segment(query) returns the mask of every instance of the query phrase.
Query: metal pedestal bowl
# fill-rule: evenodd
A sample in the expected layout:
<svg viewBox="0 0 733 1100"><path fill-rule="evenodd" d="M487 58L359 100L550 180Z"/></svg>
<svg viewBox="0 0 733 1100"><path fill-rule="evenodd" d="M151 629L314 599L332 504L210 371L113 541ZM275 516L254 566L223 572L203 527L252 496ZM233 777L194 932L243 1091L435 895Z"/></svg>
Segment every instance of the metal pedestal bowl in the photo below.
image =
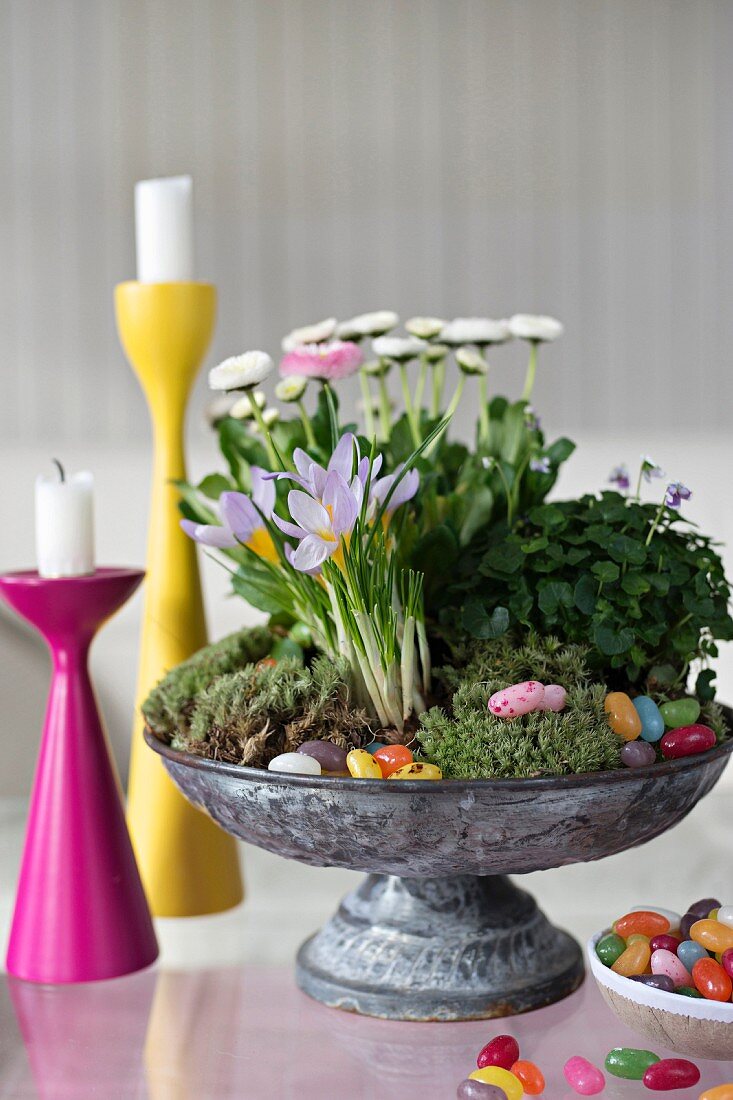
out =
<svg viewBox="0 0 733 1100"><path fill-rule="evenodd" d="M326 1005L362 1014L400 1020L462 1020L513 1015L559 1000L580 985L584 972L581 948L571 936L550 924L531 897L504 876L603 858L652 839L679 822L714 785L727 763L733 740L702 755L631 770L520 780L383 781L287 775L207 760L171 749L148 732L145 737L185 796L234 836L280 855L316 866L333 866L366 871L369 877L347 897L331 920L299 949L296 978L301 989Z"/></svg>

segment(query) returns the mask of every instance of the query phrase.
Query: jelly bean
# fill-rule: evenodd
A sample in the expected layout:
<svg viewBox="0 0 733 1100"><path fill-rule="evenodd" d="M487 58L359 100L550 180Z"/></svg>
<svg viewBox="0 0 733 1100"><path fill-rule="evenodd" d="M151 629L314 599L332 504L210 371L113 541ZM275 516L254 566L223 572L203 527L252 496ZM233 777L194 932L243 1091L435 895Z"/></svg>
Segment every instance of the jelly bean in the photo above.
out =
<svg viewBox="0 0 733 1100"><path fill-rule="evenodd" d="M646 1071L642 1079L645 1087L653 1091L665 1091L691 1087L700 1081L700 1071L694 1063L684 1059L671 1058L661 1060L650 1066Z"/></svg>
<svg viewBox="0 0 733 1100"><path fill-rule="evenodd" d="M621 976L627 977L645 972L650 961L651 954L649 946L646 942L636 942L627 948L611 967L613 971Z"/></svg>
<svg viewBox="0 0 733 1100"><path fill-rule="evenodd" d="M676 728L665 734L660 743L661 750L665 759L675 759L697 754L707 751L716 745L716 736L713 730L703 725L697 724Z"/></svg>
<svg viewBox="0 0 733 1100"><path fill-rule="evenodd" d="M672 979L666 975L642 974L630 976L630 980L643 984L649 987L672 993L676 990Z"/></svg>
<svg viewBox="0 0 733 1100"><path fill-rule="evenodd" d="M718 952L724 952L733 947L733 929L714 920L702 919L693 924L690 933L690 938L704 947L709 951Z"/></svg>
<svg viewBox="0 0 733 1100"><path fill-rule="evenodd" d="M723 951L721 958L721 964L728 975L733 978L733 948Z"/></svg>
<svg viewBox="0 0 733 1100"><path fill-rule="evenodd" d="M680 934L683 938L683 941L689 939L690 930L693 924L702 919L702 915L688 912L681 918L680 925Z"/></svg>
<svg viewBox="0 0 733 1100"><path fill-rule="evenodd" d="M611 692L605 697L604 708L609 717L609 722L613 731L621 736L627 741L632 741L640 737L642 726L641 719L629 696L622 692Z"/></svg>
<svg viewBox="0 0 733 1100"><path fill-rule="evenodd" d="M429 763L417 762L397 768L389 777L390 780L438 780L442 779L442 770L437 766Z"/></svg>
<svg viewBox="0 0 733 1100"><path fill-rule="evenodd" d="M368 752L373 755L382 748L385 747L384 743L377 741L375 741L365 747Z"/></svg>
<svg viewBox="0 0 733 1100"><path fill-rule="evenodd" d="M634 741L630 741L623 745L620 751L620 757L623 764L628 767L632 768L649 766L655 763L657 758L655 750L652 745L645 741L638 740Z"/></svg>
<svg viewBox="0 0 733 1100"><path fill-rule="evenodd" d="M605 1087L605 1078L603 1074L597 1067L581 1056L573 1056L565 1064L563 1070L564 1075L568 1083L577 1094L586 1096L599 1094Z"/></svg>
<svg viewBox="0 0 733 1100"><path fill-rule="evenodd" d="M346 762L347 754L344 749L329 741L323 740L307 741L298 747L297 752L312 757L318 761L323 771L334 772L346 772Z"/></svg>
<svg viewBox="0 0 733 1100"><path fill-rule="evenodd" d="M650 939L650 947L652 952L660 949L669 951L676 954L677 950L682 941L676 937L666 934L661 934Z"/></svg>
<svg viewBox="0 0 733 1100"><path fill-rule="evenodd" d="M677 988L674 993L692 998L703 999L703 995L695 988L690 986L681 986Z"/></svg>
<svg viewBox="0 0 733 1100"><path fill-rule="evenodd" d="M670 920L661 914L650 910L637 910L626 914L614 922L613 928L616 933L625 939L632 933L639 933L651 937L656 935L668 933L670 926Z"/></svg>
<svg viewBox="0 0 733 1100"><path fill-rule="evenodd" d="M629 1080L642 1080L646 1069L651 1065L660 1061L660 1057L648 1050L632 1048L618 1047L611 1050L606 1057L604 1065L606 1070L614 1076Z"/></svg>
<svg viewBox="0 0 733 1100"><path fill-rule="evenodd" d="M649 696L641 696L633 699L633 704L638 713L642 726L640 738L648 742L655 742L662 738L665 731L665 721L656 703Z"/></svg>
<svg viewBox="0 0 733 1100"><path fill-rule="evenodd" d="M413 755L410 749L402 745L389 745L379 749L373 754L375 759L379 762L383 777L386 778L399 768L413 763Z"/></svg>
<svg viewBox="0 0 733 1100"><path fill-rule="evenodd" d="M511 1072L501 1066L491 1065L474 1071L469 1075L469 1079L497 1086L504 1090L507 1100L521 1100L524 1091L521 1083Z"/></svg>
<svg viewBox="0 0 733 1100"><path fill-rule="evenodd" d="M670 729L674 729L695 723L700 715L700 704L696 698L684 698L678 700L670 701L661 705L660 712L666 726Z"/></svg>
<svg viewBox="0 0 733 1100"><path fill-rule="evenodd" d="M719 922L724 924L729 927L733 928L733 905L727 905L718 908L717 919Z"/></svg>
<svg viewBox="0 0 733 1100"><path fill-rule="evenodd" d="M504 1090L495 1085L487 1084L483 1082L466 1078L459 1086L457 1092L457 1100L506 1100L506 1094Z"/></svg>
<svg viewBox="0 0 733 1100"><path fill-rule="evenodd" d="M687 913L696 914L699 919L707 918L713 909L721 907L721 903L715 898L703 898L687 908Z"/></svg>
<svg viewBox="0 0 733 1100"><path fill-rule="evenodd" d="M714 920L718 920L719 908L715 908L710 910L709 914L707 915L709 919Z"/></svg>
<svg viewBox="0 0 733 1100"><path fill-rule="evenodd" d="M669 950L656 950L651 956L651 968L653 974L663 974L670 977L676 986L689 986L693 985L692 977L678 957Z"/></svg>
<svg viewBox="0 0 733 1100"><path fill-rule="evenodd" d="M723 967L712 958L698 960L695 964L692 973L695 987L701 992L706 999L724 1002L730 1000L733 993L733 982Z"/></svg>
<svg viewBox="0 0 733 1100"><path fill-rule="evenodd" d="M565 688L559 685L552 684L544 686L544 695L541 704L535 709L543 711L561 712L566 707L567 694Z"/></svg>
<svg viewBox="0 0 733 1100"><path fill-rule="evenodd" d="M511 1066L511 1071L519 1080L523 1087L525 1093L531 1096L540 1095L545 1089L545 1080L544 1076L540 1070L534 1063L524 1060L519 1060Z"/></svg>
<svg viewBox="0 0 733 1100"><path fill-rule="evenodd" d="M515 1038L509 1035L499 1035L489 1041L482 1049L477 1057L477 1068L484 1068L488 1066L499 1066L506 1070L510 1070L513 1063L519 1059L520 1053L519 1046Z"/></svg>
<svg viewBox="0 0 733 1100"><path fill-rule="evenodd" d="M379 764L370 753L362 749L354 749L349 752L346 759L348 769L352 777L366 779L382 779L382 772Z"/></svg>
<svg viewBox="0 0 733 1100"><path fill-rule="evenodd" d="M626 944L623 938L613 932L602 937L596 945L595 949L598 957L604 965L610 968L623 953L626 949Z"/></svg>
<svg viewBox="0 0 733 1100"><path fill-rule="evenodd" d="M514 718L538 709L543 701L544 697L544 686L537 681L532 680L516 684L495 693L489 699L488 708L495 716L503 718Z"/></svg>
<svg viewBox="0 0 733 1100"><path fill-rule="evenodd" d="M309 775L320 775L322 770L319 762L313 757L295 752L288 752L275 757L268 763L268 770L275 772Z"/></svg>
<svg viewBox="0 0 733 1100"><path fill-rule="evenodd" d="M725 1083L708 1089L700 1095L699 1100L733 1100L733 1083Z"/></svg>
<svg viewBox="0 0 733 1100"><path fill-rule="evenodd" d="M680 924L681 917L679 913L651 904L646 904L631 907L631 912L646 911L654 912L666 918L670 923L670 929L678 929Z"/></svg>
<svg viewBox="0 0 733 1100"><path fill-rule="evenodd" d="M641 941L651 946L650 937L644 935L640 933L633 933L627 937L626 942L627 946L629 946L633 943Z"/></svg>
<svg viewBox="0 0 733 1100"><path fill-rule="evenodd" d="M682 962L686 969L691 973L695 964L699 959L708 958L708 954L704 947L692 940L688 939L680 943L676 952L678 957Z"/></svg>

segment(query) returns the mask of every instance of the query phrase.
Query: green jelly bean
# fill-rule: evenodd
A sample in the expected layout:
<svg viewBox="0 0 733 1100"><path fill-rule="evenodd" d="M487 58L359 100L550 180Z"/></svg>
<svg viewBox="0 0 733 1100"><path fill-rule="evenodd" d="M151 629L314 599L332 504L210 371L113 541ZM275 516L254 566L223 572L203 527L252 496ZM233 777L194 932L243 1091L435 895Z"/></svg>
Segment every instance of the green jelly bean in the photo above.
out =
<svg viewBox="0 0 733 1100"><path fill-rule="evenodd" d="M647 1069L652 1065L660 1061L660 1057L648 1050L621 1047L612 1049L605 1058L605 1068L611 1074L617 1077L630 1080L642 1080Z"/></svg>
<svg viewBox="0 0 733 1100"><path fill-rule="evenodd" d="M675 989L675 993L692 998L702 999L703 995L696 989L688 986L680 986Z"/></svg>
<svg viewBox="0 0 733 1100"><path fill-rule="evenodd" d="M662 704L659 709L667 728L674 729L696 723L700 713L700 705L697 699L688 697Z"/></svg>
<svg viewBox="0 0 733 1100"><path fill-rule="evenodd" d="M609 933L600 939L596 946L596 953L598 957L607 967L611 967L625 950L627 945L622 937L614 933Z"/></svg>

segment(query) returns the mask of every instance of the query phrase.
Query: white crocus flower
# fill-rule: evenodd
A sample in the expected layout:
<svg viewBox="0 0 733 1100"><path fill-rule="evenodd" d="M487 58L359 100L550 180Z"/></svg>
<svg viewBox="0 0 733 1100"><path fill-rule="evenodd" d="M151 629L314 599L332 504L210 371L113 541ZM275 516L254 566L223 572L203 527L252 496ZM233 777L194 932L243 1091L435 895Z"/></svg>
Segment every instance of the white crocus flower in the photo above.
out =
<svg viewBox="0 0 733 1100"><path fill-rule="evenodd" d="M281 342L283 352L287 353L301 346L311 344L318 344L331 339L336 331L338 321L334 316L319 322L292 330Z"/></svg>
<svg viewBox="0 0 733 1100"><path fill-rule="evenodd" d="M264 391L254 391L250 394L246 394L235 402L231 407L229 415L236 419L245 420L254 417L254 410L253 406L255 403L258 409L263 409L266 403L266 396Z"/></svg>
<svg viewBox="0 0 733 1100"><path fill-rule="evenodd" d="M444 320L433 317L415 317L408 320L405 324L405 328L410 335L426 340L432 339L440 334L446 324Z"/></svg>
<svg viewBox="0 0 733 1100"><path fill-rule="evenodd" d="M292 375L281 379L275 387L275 395L277 399L285 403L293 403L299 401L305 392L307 385L307 379L300 376Z"/></svg>
<svg viewBox="0 0 733 1100"><path fill-rule="evenodd" d="M258 350L254 350L229 358L210 370L208 378L210 388L217 391L227 391L249 389L263 382L273 370L273 361L267 353Z"/></svg>
<svg viewBox="0 0 733 1100"><path fill-rule="evenodd" d="M554 318L548 316L516 314L509 321L509 326L512 336L533 342L549 342L561 337L564 331L564 327L562 323Z"/></svg>
<svg viewBox="0 0 733 1100"><path fill-rule="evenodd" d="M482 355L477 351L471 348L465 347L460 347L455 354L456 362L463 373L467 375L485 375L488 371L488 364Z"/></svg>
<svg viewBox="0 0 733 1100"><path fill-rule="evenodd" d="M495 320L488 318L469 317L455 319L444 326L440 333L440 340L452 346L471 344L480 346L505 342L510 338L511 334L509 321L503 320Z"/></svg>
<svg viewBox="0 0 733 1100"><path fill-rule="evenodd" d="M405 337L390 337L384 336L374 340L372 346L375 353L381 358L391 359L396 362L404 363L416 357L428 347L427 343L423 340L413 336Z"/></svg>
<svg viewBox="0 0 733 1100"><path fill-rule="evenodd" d="M399 322L399 316L393 311L382 310L356 316L339 324L336 331L337 337L343 340L351 340L369 337L382 336L396 327Z"/></svg>

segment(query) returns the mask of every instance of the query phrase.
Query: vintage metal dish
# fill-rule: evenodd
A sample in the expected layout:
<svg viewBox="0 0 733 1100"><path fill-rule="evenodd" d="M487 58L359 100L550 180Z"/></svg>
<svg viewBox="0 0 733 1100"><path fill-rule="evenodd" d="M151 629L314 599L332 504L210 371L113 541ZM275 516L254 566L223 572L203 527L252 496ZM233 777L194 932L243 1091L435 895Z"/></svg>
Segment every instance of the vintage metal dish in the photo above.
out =
<svg viewBox="0 0 733 1100"><path fill-rule="evenodd" d="M299 950L296 976L302 989L327 1004L366 1014L398 1019L466 1019L510 1015L556 1001L576 988L584 976L582 953L574 938L550 925L531 897L503 876L600 859L652 839L679 822L714 785L729 760L733 739L707 753L639 769L521 780L378 781L287 775L207 760L169 748L148 731L145 737L183 793L232 835L275 853L316 866L337 866L368 872L365 883L345 899L335 917Z"/></svg>

